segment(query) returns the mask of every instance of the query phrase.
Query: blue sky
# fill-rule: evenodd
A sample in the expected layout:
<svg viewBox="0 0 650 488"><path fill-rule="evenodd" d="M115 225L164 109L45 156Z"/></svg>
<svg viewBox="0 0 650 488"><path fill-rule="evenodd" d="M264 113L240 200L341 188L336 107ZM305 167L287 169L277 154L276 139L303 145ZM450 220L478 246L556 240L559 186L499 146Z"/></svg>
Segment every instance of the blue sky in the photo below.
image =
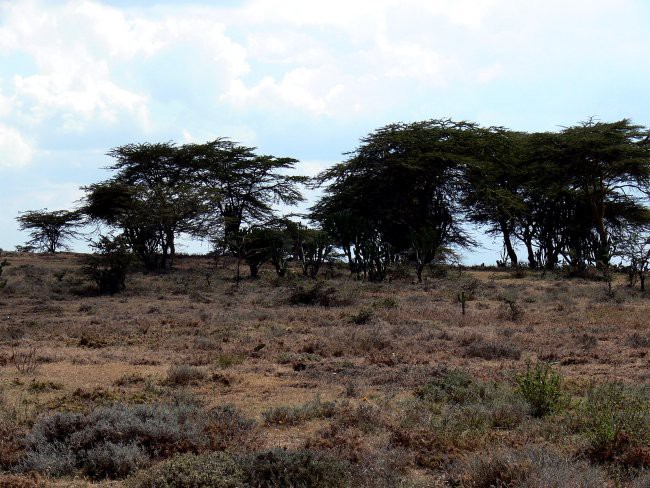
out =
<svg viewBox="0 0 650 488"><path fill-rule="evenodd" d="M112 147L132 142L200 142L226 136L269 154L299 158L301 172L311 175L342 159L342 154L355 148L360 138L386 123L448 117L521 130L554 130L594 116L604 121L626 118L650 126L650 63L646 62L650 39L650 0L368 0L134 1L0 1L0 248L11 249L27 240L17 229L15 218L20 210L70 208L82 194L79 187L108 177L106 152ZM493 262L500 246L486 243L486 247L466 262Z"/></svg>

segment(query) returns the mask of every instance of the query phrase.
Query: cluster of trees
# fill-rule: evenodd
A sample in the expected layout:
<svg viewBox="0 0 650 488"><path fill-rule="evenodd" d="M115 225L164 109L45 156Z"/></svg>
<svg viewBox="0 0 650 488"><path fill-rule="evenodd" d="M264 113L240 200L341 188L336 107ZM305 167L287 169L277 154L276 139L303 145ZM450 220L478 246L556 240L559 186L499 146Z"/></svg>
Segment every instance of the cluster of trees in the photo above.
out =
<svg viewBox="0 0 650 488"><path fill-rule="evenodd" d="M629 236L634 235L641 241L648 239L650 183L650 138L647 129L632 124L627 120L611 123L589 121L554 133L521 133L498 127L481 127L475 124L448 120L432 120L418 123L389 125L367 136L347 160L322 173L317 183L325 186L325 196L314 206L312 217L326 229L345 252L351 269L380 277L387 265L406 256L414 263L419 279L423 269L451 246L467 247L473 245L463 227L466 220L487 227L488 233L502 238L506 258L514 266L521 265L516 250L519 244L526 250L528 267L554 269L562 260L578 274L593 265L606 268Z"/></svg>
<svg viewBox="0 0 650 488"><path fill-rule="evenodd" d="M330 168L310 182L306 177L290 175L297 160L256 154L255 150L221 138L205 144L130 144L108 152L114 160L112 178L84 188L86 195L82 207L74 212L28 212L18 217L22 229L33 229L31 244L40 243L51 253L82 224L95 223L112 228L148 269L165 269L173 265L176 239L182 234L212 241L220 253L229 254L248 265L253 277L264 263L271 262L279 276L285 275L289 259L299 261L305 275L316 276L323 263L337 255L346 260L351 272L371 280L382 280L395 263L412 262L419 280L426 267L451 255L453 248L468 248L476 244L467 233L467 222L478 224L503 241L504 259L514 266L522 265L516 249L524 248L528 267L552 269L563 263L577 274L594 265L606 269L615 256L623 254L643 282L649 261L647 253L650 223L650 131L627 120L610 123L590 121L555 132L527 133L445 119L385 126L366 136L346 160ZM323 189L323 195L305 217L313 224L311 228L275 213L276 204L290 206L304 200L299 188L306 183ZM61 221L59 237L43 222Z"/></svg>

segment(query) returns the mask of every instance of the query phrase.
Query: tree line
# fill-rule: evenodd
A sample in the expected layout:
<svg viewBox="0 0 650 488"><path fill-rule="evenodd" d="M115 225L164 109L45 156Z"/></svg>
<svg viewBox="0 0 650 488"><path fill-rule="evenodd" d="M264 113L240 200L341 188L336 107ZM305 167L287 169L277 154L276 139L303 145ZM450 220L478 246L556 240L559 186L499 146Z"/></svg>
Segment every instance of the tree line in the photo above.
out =
<svg viewBox="0 0 650 488"><path fill-rule="evenodd" d="M383 126L361 139L360 145L337 164L311 179L293 174L297 159L265 155L224 138L201 144L130 144L114 148L108 154L114 161L110 179L84 187L85 196L78 209L67 211L29 211L18 216L21 229L31 231L29 245L51 252L64 247L83 225L97 225L111 230L109 237L94 243L99 251L115 245L137 258L147 269L164 270L173 266L179 234L211 242L217 254L230 255L247 264L254 278L263 264L270 262L279 276L285 276L288 261L297 261L305 275L315 277L324 264L333 259L345 259L352 274L374 281L382 281L393 266L411 263L419 281L427 267L451 257L456 249L470 250L476 244L467 231L469 222L503 241L503 264L550 270L564 264L576 276L593 266L606 271L616 256L623 257L643 285L650 258L650 130L625 119L614 122L588 121L553 132L530 133L446 119ZM322 197L297 221L294 216L280 216L275 209L278 203L289 207L303 201L302 185L322 189ZM516 249L524 249L523 260Z"/></svg>

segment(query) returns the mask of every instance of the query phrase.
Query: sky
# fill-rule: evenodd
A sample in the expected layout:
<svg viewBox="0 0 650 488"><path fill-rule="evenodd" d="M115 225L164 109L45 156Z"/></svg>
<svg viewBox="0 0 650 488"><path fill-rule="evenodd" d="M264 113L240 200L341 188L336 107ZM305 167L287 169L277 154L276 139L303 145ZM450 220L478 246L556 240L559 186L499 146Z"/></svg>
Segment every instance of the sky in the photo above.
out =
<svg viewBox="0 0 650 488"><path fill-rule="evenodd" d="M23 210L72 208L83 195L81 187L110 177L108 149L137 142L203 142L225 136L268 155L297 157L299 173L311 176L345 158L343 154L356 148L361 137L386 124L447 117L527 131L552 131L593 117L606 122L628 117L638 124L650 126L650 63L646 62L650 39L650 0L361 0L89 1L0 0L0 248L10 250L27 240L27 235L18 231L15 217ZM501 245L482 239L485 247L465 256L465 262L495 262ZM84 249L83 240L74 247Z"/></svg>

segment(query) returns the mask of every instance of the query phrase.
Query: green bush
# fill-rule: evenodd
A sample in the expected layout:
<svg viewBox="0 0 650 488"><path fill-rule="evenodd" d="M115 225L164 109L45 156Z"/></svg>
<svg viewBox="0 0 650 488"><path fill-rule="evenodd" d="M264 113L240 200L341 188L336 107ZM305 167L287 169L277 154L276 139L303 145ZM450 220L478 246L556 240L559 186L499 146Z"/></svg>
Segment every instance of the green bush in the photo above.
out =
<svg viewBox="0 0 650 488"><path fill-rule="evenodd" d="M483 385L474 381L470 374L464 370L451 370L435 378L415 391L416 397L426 401L438 403L450 403L463 404L476 402L485 396L485 389Z"/></svg>
<svg viewBox="0 0 650 488"><path fill-rule="evenodd" d="M369 323L373 319L374 315L373 309L365 308L360 310L355 314L351 318L351 322L357 325L363 325Z"/></svg>
<svg viewBox="0 0 650 488"><path fill-rule="evenodd" d="M321 418L328 418L333 416L337 406L332 402L322 402L318 396L314 400L298 406L279 406L270 408L264 411L262 415L266 423L270 425L295 425L310 420Z"/></svg>
<svg viewBox="0 0 650 488"><path fill-rule="evenodd" d="M100 240L90 245L96 250L95 254L88 256L86 260L86 264L84 268L84 273L94 281L98 288L100 294L114 294L125 290L126 277L132 258L132 254L126 238L122 236L113 237L101 236Z"/></svg>
<svg viewBox="0 0 650 488"><path fill-rule="evenodd" d="M530 412L533 417L540 418L550 414L561 410L566 404L566 397L562 390L562 378L559 373L555 372L549 363L540 362L533 366L528 362L525 373L517 375L516 380L518 387L518 391L530 407Z"/></svg>
<svg viewBox="0 0 650 488"><path fill-rule="evenodd" d="M127 486L133 488L244 488L244 471L237 461L229 454L222 452L212 452L199 455L191 454L186 454L174 457L148 469L140 472L127 481Z"/></svg>
<svg viewBox="0 0 650 488"><path fill-rule="evenodd" d="M314 285L309 287L299 286L295 289L294 289L289 298L290 303L294 305L318 305L326 307L334 305L336 301L336 289L332 287L326 286L325 282L319 281Z"/></svg>
<svg viewBox="0 0 650 488"><path fill-rule="evenodd" d="M579 422L582 431L589 441L592 450L602 452L611 451L615 452L628 445L646 445L650 443L650 389L634 389L619 383L607 383L591 388L578 410Z"/></svg>

